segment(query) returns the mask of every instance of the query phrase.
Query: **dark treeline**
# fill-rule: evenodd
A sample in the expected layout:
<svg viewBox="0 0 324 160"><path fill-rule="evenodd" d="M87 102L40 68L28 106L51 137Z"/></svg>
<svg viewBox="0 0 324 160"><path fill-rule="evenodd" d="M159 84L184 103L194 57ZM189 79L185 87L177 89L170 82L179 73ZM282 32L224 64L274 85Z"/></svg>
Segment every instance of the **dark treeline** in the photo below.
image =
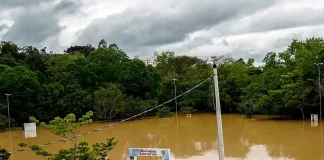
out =
<svg viewBox="0 0 324 160"><path fill-rule="evenodd" d="M20 124L29 120L29 116L34 116L42 121L47 121L57 116L63 117L69 113L73 113L77 116L81 116L90 110L94 112L95 119L102 120L111 120L129 117L151 108L156 105L174 97L174 87L172 78L177 78L178 93L182 93L212 75L212 71L210 66L197 58L184 56L178 57L172 52L163 52L156 58L159 64L155 67L146 64L141 60L129 58L124 51L120 49L114 43L108 46L104 40L101 40L97 49L90 45L84 46L72 46L64 51L64 54L55 54L46 52L46 48L40 49L30 46L20 48L12 42L2 42L0 46L0 115L0 121L2 128L6 127L8 123L7 112L7 101L5 93L10 93L10 113L14 124ZM209 88L212 81L198 88L189 95L185 96L179 100L179 107L188 108L193 107L201 111L211 111L213 107L211 92L204 92ZM148 113L142 116L169 116L171 111L175 110L174 103L171 103L152 113Z"/></svg>
<svg viewBox="0 0 324 160"><path fill-rule="evenodd" d="M109 45L102 39L97 48L90 45L82 46L72 46L64 51L64 54L47 53L46 48L40 49L31 46L19 47L11 42L1 42L0 49L0 126L5 127L8 122L7 113L7 103L5 93L10 93L10 110L13 124L19 124L28 120L29 116L34 116L42 121L46 121L58 116L62 117L70 113L80 116L90 110L94 111L94 116L99 120L110 120L119 119L131 116L174 97L174 87L172 78L177 78L177 93L182 93L212 75L212 67L203 60L196 57L182 56L177 56L172 52L168 51L157 54L157 66L146 65L142 60L128 58L126 53L115 44ZM310 113L319 113L319 107L318 72L316 63L324 61L324 40L320 38L312 38L304 41L294 40L285 51L278 53L269 52L263 60L264 66L254 66L254 59L250 59L246 62L242 59L237 60L230 58L222 58L218 67L222 112L229 113L240 112L250 116L254 113L262 113L272 115L282 115L301 118ZM178 104L181 111L188 112L197 110L201 112L207 112L214 111L212 94L213 86L211 80L179 99ZM169 116L170 112L175 110L174 103L170 103L153 113L148 113L143 116Z"/></svg>

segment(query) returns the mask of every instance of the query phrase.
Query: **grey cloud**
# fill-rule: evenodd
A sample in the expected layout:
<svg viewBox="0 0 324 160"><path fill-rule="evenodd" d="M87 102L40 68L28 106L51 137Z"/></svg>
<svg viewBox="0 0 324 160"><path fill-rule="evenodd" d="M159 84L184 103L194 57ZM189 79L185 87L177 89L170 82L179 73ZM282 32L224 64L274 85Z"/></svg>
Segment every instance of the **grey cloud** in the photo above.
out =
<svg viewBox="0 0 324 160"><path fill-rule="evenodd" d="M181 41L185 39L186 35L195 31L208 28L223 21L235 18L240 14L248 14L253 13L258 10L269 6L275 2L273 1L268 1L242 0L236 1L212 0L202 0L200 1L182 1L171 10L166 6L160 6L166 8L166 12L160 11L161 12L155 11L150 12L145 9L140 10L132 8L125 11L119 14L112 15L105 18L93 21L84 31L80 38L79 42L86 43L97 44L100 39L104 38L110 43L116 43L127 51L132 51L144 47L168 44Z"/></svg>
<svg viewBox="0 0 324 160"><path fill-rule="evenodd" d="M9 26L5 24L1 24L0 27L0 32L5 29L9 28Z"/></svg>
<svg viewBox="0 0 324 160"><path fill-rule="evenodd" d="M307 18L298 18L305 16L304 10L298 10L298 14L296 10L292 12L286 12L284 15L282 11L277 13L278 9L275 8L281 5L278 4L266 12L267 14L264 13L263 10L252 15L247 18L243 16L241 18L245 21L238 21L241 19L233 19L216 25L211 28L207 31L205 31L209 33L203 35L199 38L207 44L212 42L213 38L221 37L225 37L247 35L253 33L260 33L291 28L303 27L308 28L312 26L316 26L320 24L324 24L324 22L321 16L324 14L324 11L319 9L310 11L311 9L307 10ZM284 38L280 38L273 43L266 47L266 50L261 51L257 51L259 55L260 54L264 56L267 52L274 51L282 51L291 43L292 39L303 39L302 32L298 32ZM238 57L245 52L248 53L254 53L249 55L245 54L244 56L257 57L256 53L255 55L256 50L251 49L249 50L241 50L237 49L233 54L238 54ZM192 48L202 47L204 44L192 42L188 42L184 41L182 47L183 49L189 46ZM321 34L315 33L312 36ZM246 25L239 26L244 23ZM222 42L226 47L226 43ZM259 56L258 60L262 59Z"/></svg>
<svg viewBox="0 0 324 160"><path fill-rule="evenodd" d="M42 0L1 0L0 7L0 8L15 7L21 7L30 6L41 3L42 2L44 1Z"/></svg>
<svg viewBox="0 0 324 160"><path fill-rule="evenodd" d="M216 25L209 29L209 35L204 36L205 39L210 41L214 37L222 37L235 36L254 33L259 33L278 30L293 28L314 26L324 24L324 21L321 15L324 15L324 10L317 9L317 10L311 9L305 10L283 11L280 10L280 3L275 5L270 9L263 13L264 10L260 10L260 12L257 12L253 15L249 15L248 14L249 18L243 19L247 17L242 16ZM287 39L286 42L292 41ZM300 36L296 38L300 40ZM302 18L306 16L308 18Z"/></svg>
<svg viewBox="0 0 324 160"><path fill-rule="evenodd" d="M55 7L54 10L57 11L62 14L72 14L77 13L77 10L78 12L81 6L81 2L78 0L64 0L60 1Z"/></svg>
<svg viewBox="0 0 324 160"><path fill-rule="evenodd" d="M277 39L268 45L263 48L258 48L250 46L251 47L245 47L247 46L246 42L243 42L236 46L233 50L232 54L234 58L239 59L237 58L242 58L246 60L249 58L254 58L256 62L262 62L262 61L267 53L270 52L281 52L287 49L288 45L292 42L292 39L296 39L300 40L304 38L303 35L303 33L293 33L291 34Z"/></svg>
<svg viewBox="0 0 324 160"><path fill-rule="evenodd" d="M44 47L40 46L43 41L51 37L55 37L51 39L50 42L54 42L58 40L58 35L64 28L59 25L59 17L64 17L70 14L76 13L80 7L80 0L62 0L54 5L53 0L46 0L48 1L39 0L29 1L29 3L34 5L28 6L22 2L26 2L26 0L15 0L11 3L5 3L8 5L19 5L24 6L19 10L17 12L13 18L14 23L3 36L1 40L12 41L21 46L30 45L34 45L38 47ZM41 7L39 7L41 2L44 2ZM57 43L53 43L50 45L57 45ZM49 46L47 47L55 48L55 46Z"/></svg>
<svg viewBox="0 0 324 160"><path fill-rule="evenodd" d="M324 24L324 21L322 15L324 14L324 10L320 10L318 11L314 11L310 13L306 13L302 12L298 13L287 13L283 15L282 15L278 13L273 13L269 14L261 19L256 20L252 21L248 26L247 25L246 32L252 33L250 32L259 32L275 30L282 29L293 28L307 26L319 25ZM307 18L300 18L304 16L307 15Z"/></svg>
<svg viewBox="0 0 324 160"><path fill-rule="evenodd" d="M52 12L52 11L48 10L46 11L33 13L31 12L26 12L23 14L19 16L14 19L14 23L10 28L7 33L3 36L3 40L12 41L17 44L20 45L36 45L51 36L54 35L58 34L62 28L58 25L58 20Z"/></svg>
<svg viewBox="0 0 324 160"><path fill-rule="evenodd" d="M303 38L302 33L294 33L290 36L288 36L284 38L281 38L275 41L272 46L275 49L281 49L287 47L287 44L290 44L292 41L292 39L302 40Z"/></svg>
<svg viewBox="0 0 324 160"><path fill-rule="evenodd" d="M229 44L226 40L227 39L223 38L222 43L226 46L230 45Z"/></svg>
<svg viewBox="0 0 324 160"><path fill-rule="evenodd" d="M109 43L115 43L129 55L141 55L139 56L151 55L154 50L173 50L180 55L187 54L203 56L217 52L231 53L234 58L241 58L246 59L252 57L256 58L257 63L261 61L266 53L270 51L281 51L290 43L292 38L299 39L311 36L322 35L320 31L312 29L306 33L297 29L295 34L289 35L286 37L276 35L277 39L268 37L279 30L303 26L310 28L315 25L324 24L322 17L324 10L300 7L300 9L282 10L284 1L280 0L202 0L198 1L192 0L164 0L162 5L153 3L149 0L143 5L136 5L126 9L122 12L92 21L84 30L76 31L85 26L75 29L74 33L77 40L72 44L66 43L66 46L73 45L92 44L97 46L99 41L103 38ZM60 24L66 24L68 25L74 22L68 22L69 18L75 19L75 16L82 18L81 14L85 14L85 19L94 16L101 16L87 10L89 4L93 11L99 2L91 2L87 3L82 0L1 0L0 9L10 7L16 14L7 14L2 17L13 17L14 24L9 27L5 25L0 25L0 36L4 35L1 40L10 40L21 46L28 45L39 45L46 45L47 47L57 49L56 51L60 51L64 42L57 41L65 36L61 32L64 28L59 25L59 21L62 20ZM257 41L248 41L242 37L256 36L261 36ZM72 31L76 24L73 24L63 33ZM297 5L300 3L292 0L288 4L292 6ZM99 3L105 3L113 6L112 2L104 1ZM290 30L282 30L284 34ZM16 7L21 7L17 10L12 8ZM250 34L258 32L263 34Z"/></svg>

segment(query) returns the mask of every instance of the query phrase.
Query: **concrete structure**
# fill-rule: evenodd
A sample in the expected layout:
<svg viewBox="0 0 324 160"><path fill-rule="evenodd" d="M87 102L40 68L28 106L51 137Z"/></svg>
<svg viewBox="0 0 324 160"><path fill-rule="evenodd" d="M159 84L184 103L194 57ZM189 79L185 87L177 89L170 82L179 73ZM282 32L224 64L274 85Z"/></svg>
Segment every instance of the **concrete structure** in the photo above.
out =
<svg viewBox="0 0 324 160"><path fill-rule="evenodd" d="M143 61L146 65L151 65L155 67L156 65L156 61L158 54L158 52L154 52L153 54L154 55L146 58L141 59L140 56L134 56L134 59L138 59Z"/></svg>
<svg viewBox="0 0 324 160"><path fill-rule="evenodd" d="M318 121L318 114L311 114L311 121Z"/></svg>
<svg viewBox="0 0 324 160"><path fill-rule="evenodd" d="M151 57L149 57L143 60L146 65L151 65L155 67L156 65L156 58L158 57L153 56Z"/></svg>
<svg viewBox="0 0 324 160"><path fill-rule="evenodd" d="M311 114L311 127L318 127L318 114Z"/></svg>

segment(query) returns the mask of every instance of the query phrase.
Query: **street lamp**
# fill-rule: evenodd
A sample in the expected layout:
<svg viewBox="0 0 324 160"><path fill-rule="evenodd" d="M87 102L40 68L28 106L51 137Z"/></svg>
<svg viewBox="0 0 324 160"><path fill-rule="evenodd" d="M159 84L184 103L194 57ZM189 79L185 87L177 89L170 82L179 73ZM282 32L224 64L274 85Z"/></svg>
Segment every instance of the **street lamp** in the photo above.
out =
<svg viewBox="0 0 324 160"><path fill-rule="evenodd" d="M5 94L7 97L7 108L9 123L9 132L11 130L10 119L10 113L9 100L9 96L13 95L11 94Z"/></svg>
<svg viewBox="0 0 324 160"><path fill-rule="evenodd" d="M177 115L177 104L176 91L176 83L175 82L179 79L174 78L172 79L174 82L174 88L175 92L174 90L175 98L176 113L176 117Z"/></svg>
<svg viewBox="0 0 324 160"><path fill-rule="evenodd" d="M176 81L179 79L174 78L172 79L174 83L174 89L175 101L176 111L176 115L177 129L178 143L178 151L180 149L179 144L180 144L179 139L179 133L178 124L177 109L177 105L176 90Z"/></svg>
<svg viewBox="0 0 324 160"><path fill-rule="evenodd" d="M318 84L319 89L320 103L320 122L322 119L322 113L321 98L321 78L320 65L324 64L322 63L314 63L316 64L318 68L318 73L319 79L318 83L319 81L319 86Z"/></svg>
<svg viewBox="0 0 324 160"><path fill-rule="evenodd" d="M6 94L5 92L5 94L7 97L7 104L8 108L7 106L8 110L8 117L9 121L8 122L9 130L11 145L11 153L12 151L12 143L11 130L11 126L10 122L11 124L10 111L9 100L9 96L13 95L11 94ZM12 158L13 160L13 156L12 154Z"/></svg>

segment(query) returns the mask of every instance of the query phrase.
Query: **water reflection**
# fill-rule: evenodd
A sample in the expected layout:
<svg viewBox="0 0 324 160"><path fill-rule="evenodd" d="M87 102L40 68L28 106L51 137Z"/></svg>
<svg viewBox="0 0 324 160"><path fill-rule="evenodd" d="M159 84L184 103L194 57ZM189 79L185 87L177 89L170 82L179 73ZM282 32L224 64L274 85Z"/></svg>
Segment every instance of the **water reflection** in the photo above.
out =
<svg viewBox="0 0 324 160"><path fill-rule="evenodd" d="M194 114L190 119L183 115L179 115L178 120L175 118L142 120L126 122L93 134L88 135L80 138L80 140L85 140L92 144L96 142L103 142L105 139L113 136L119 141L116 147L111 153L110 160L126 160L128 156L127 152L129 147L139 148L170 148L172 153L172 160L205 160L218 159L217 146L217 132L215 115L211 114ZM225 149L225 154L228 160L239 160L243 159L260 160L266 160L270 159L281 160L317 160L324 159L323 154L323 136L321 133L321 122L318 127L312 127L310 123L301 121L281 121L265 120L262 116L252 119L246 119L239 115L223 115L223 126ZM38 137L31 139L24 139L19 127L17 131L12 133L12 137L14 149L20 149L16 144L21 141L31 144L39 144L58 139L60 138L40 128L37 131ZM67 142L65 143L58 143L44 148L51 152L55 152L59 148L64 148L71 147L71 143ZM9 133L0 133L0 145L6 148L10 148ZM38 159L35 155L29 151L15 154L15 159ZM90 125L84 128L83 132L98 128L103 125L98 123ZM140 157L141 160L157 159L151 157Z"/></svg>

